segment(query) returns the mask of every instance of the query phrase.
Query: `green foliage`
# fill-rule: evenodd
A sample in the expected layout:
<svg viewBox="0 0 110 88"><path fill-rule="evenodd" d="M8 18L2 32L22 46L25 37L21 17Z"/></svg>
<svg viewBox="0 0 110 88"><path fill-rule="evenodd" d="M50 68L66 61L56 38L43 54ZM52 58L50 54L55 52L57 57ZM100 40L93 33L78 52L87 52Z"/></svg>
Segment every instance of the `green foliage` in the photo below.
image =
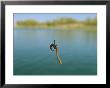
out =
<svg viewBox="0 0 110 88"><path fill-rule="evenodd" d="M63 18L58 18L51 21L43 22L42 23L38 21L30 19L22 21L17 21L16 24L17 27L51 27L64 25L73 24L73 25L76 24L81 25L79 24L86 25L97 25L97 17L95 18L90 18L92 19L89 18L84 21L79 21L75 19L71 18L65 18L67 17Z"/></svg>
<svg viewBox="0 0 110 88"><path fill-rule="evenodd" d="M93 19L91 19L89 18L84 21L84 24L89 25L97 25L97 17Z"/></svg>
<svg viewBox="0 0 110 88"><path fill-rule="evenodd" d="M37 21L33 20L29 20L31 19L23 21L18 21L16 24L16 25L21 26L35 26L39 23Z"/></svg>
<svg viewBox="0 0 110 88"><path fill-rule="evenodd" d="M74 19L70 18L58 18L60 19L56 19L52 21L45 22L46 25L49 26L53 26L65 24L77 23L78 21Z"/></svg>
<svg viewBox="0 0 110 88"><path fill-rule="evenodd" d="M60 18L55 20L54 19L53 23L58 24L66 24L74 23L78 22L74 19L70 18Z"/></svg>

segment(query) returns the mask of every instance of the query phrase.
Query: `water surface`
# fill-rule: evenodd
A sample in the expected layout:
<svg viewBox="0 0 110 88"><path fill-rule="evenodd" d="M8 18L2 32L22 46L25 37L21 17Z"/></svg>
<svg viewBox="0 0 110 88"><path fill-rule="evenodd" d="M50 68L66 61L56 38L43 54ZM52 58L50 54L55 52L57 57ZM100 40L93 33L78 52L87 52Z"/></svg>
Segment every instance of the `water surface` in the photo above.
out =
<svg viewBox="0 0 110 88"><path fill-rule="evenodd" d="M82 29L64 30L60 30L42 29L14 29L14 71L14 75L96 75L97 73L97 31L92 30ZM52 40L56 40L57 45L58 43L59 50L59 54L62 59L62 65L58 64L58 62L55 52L51 52L49 48L49 45L54 41Z"/></svg>

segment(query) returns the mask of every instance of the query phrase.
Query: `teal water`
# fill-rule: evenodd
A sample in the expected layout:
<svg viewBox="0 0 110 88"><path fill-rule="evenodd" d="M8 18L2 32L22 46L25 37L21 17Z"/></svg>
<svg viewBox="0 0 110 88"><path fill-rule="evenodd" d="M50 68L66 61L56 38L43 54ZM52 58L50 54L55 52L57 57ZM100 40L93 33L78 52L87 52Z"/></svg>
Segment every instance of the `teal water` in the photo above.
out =
<svg viewBox="0 0 110 88"><path fill-rule="evenodd" d="M40 29L14 29L14 59L14 67L13 74L16 75L96 75L97 73L97 31L93 31L84 29L64 30L58 30ZM49 48L49 46L53 41L55 38L57 45L58 43L59 50L59 54L62 59L62 65L58 64L58 62L55 52L51 52Z"/></svg>

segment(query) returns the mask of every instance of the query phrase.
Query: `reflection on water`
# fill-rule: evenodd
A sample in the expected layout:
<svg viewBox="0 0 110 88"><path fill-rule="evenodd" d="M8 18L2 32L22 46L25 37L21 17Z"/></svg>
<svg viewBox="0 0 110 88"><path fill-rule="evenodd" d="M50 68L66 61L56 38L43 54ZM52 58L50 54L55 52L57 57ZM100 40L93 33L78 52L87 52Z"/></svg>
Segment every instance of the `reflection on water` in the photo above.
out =
<svg viewBox="0 0 110 88"><path fill-rule="evenodd" d="M14 32L14 75L96 75L97 73L97 31L85 30L86 29L63 30L59 30L41 29L35 29L31 30L23 29L15 29ZM52 40L56 40L56 42L58 45L59 49L59 53L62 58L63 64L61 65L58 64L57 57L56 57L54 52L51 52L49 49L49 45L54 41Z"/></svg>

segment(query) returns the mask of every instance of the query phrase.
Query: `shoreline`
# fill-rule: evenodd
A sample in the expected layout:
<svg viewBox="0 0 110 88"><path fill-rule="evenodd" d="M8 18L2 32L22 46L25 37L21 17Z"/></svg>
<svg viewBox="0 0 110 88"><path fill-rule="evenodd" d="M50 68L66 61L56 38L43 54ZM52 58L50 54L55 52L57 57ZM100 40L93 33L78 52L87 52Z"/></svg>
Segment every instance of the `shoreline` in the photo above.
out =
<svg viewBox="0 0 110 88"><path fill-rule="evenodd" d="M97 26L83 26L69 27L61 27L57 26L43 27L33 27L31 26L32 27L21 26L17 27L19 26L13 28L16 29L21 29L19 30L26 29L34 30L37 29L35 30L42 29L55 30L64 30L68 29L68 30L81 29L86 29L91 30L89 29L93 30L91 29L97 29Z"/></svg>

